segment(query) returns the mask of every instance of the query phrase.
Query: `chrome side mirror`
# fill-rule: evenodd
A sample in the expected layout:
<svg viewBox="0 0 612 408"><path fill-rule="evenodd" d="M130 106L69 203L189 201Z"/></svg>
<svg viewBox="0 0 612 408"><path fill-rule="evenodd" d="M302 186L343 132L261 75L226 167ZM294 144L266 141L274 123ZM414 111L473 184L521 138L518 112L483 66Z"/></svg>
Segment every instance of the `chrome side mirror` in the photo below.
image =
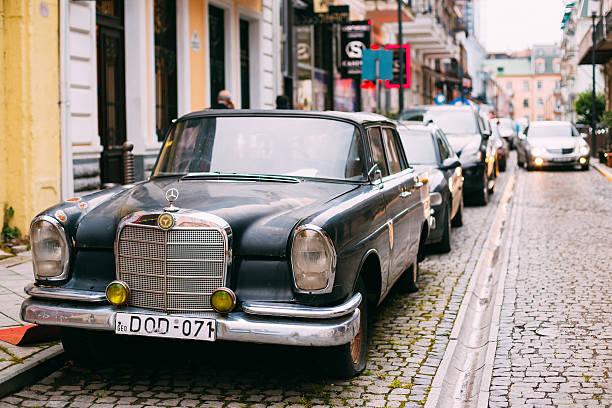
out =
<svg viewBox="0 0 612 408"><path fill-rule="evenodd" d="M368 172L368 178L372 181L370 182L374 183L378 180L382 180L382 173L377 163L375 163L370 169ZM382 181L381 183L381 189L382 187Z"/></svg>

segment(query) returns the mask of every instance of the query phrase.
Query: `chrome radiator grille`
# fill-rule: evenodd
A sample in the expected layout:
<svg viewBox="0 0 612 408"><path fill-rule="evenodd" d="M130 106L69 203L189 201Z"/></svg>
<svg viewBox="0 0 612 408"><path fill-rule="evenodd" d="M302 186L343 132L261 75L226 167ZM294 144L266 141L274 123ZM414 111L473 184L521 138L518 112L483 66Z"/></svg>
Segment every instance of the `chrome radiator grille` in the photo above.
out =
<svg viewBox="0 0 612 408"><path fill-rule="evenodd" d="M117 277L130 287L129 305L171 313L194 313L211 311L210 298L212 291L224 285L226 272L225 256L227 243L223 233L215 228L162 230L156 227L128 224L121 229L118 240Z"/></svg>
<svg viewBox="0 0 612 408"><path fill-rule="evenodd" d="M558 149L547 149L548 152L554 154L570 154L574 152L574 148L560 148Z"/></svg>

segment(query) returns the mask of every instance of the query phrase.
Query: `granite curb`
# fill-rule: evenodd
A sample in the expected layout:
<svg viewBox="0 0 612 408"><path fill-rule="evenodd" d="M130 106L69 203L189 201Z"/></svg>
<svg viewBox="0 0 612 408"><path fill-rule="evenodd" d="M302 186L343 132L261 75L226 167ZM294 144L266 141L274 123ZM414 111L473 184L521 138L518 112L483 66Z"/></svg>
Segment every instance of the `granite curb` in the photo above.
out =
<svg viewBox="0 0 612 408"><path fill-rule="evenodd" d="M65 360L62 346L56 342L24 346L17 346L0 340L0 397L10 393L22 387L30 382L35 381L61 366ZM21 302L27 297L22 288L33 280L31 257L30 253L24 253L17 256L6 257L0 260L0 329L7 329L21 326L28 323L22 321L20 315Z"/></svg>
<svg viewBox="0 0 612 408"><path fill-rule="evenodd" d="M609 167L603 164L591 161L590 165L598 171L605 177L609 180L612 181L612 168Z"/></svg>
<svg viewBox="0 0 612 408"><path fill-rule="evenodd" d="M61 344L56 344L41 351L33 355L22 363L13 365L0 372L0 398L20 389L29 384L49 374L63 366L66 360L63 348Z"/></svg>

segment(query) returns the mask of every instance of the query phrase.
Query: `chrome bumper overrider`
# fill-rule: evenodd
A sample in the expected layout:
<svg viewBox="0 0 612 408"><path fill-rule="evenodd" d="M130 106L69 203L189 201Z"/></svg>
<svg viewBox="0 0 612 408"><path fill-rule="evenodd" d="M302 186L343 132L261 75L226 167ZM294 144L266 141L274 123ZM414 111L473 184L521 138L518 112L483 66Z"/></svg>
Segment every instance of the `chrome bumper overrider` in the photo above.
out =
<svg viewBox="0 0 612 408"><path fill-rule="evenodd" d="M362 299L358 294L341 305L331 308L335 314L340 310L348 312L338 317L322 320L305 320L283 317L279 312L285 313L293 308L287 306L283 307L278 305L266 316L262 316L265 309L261 303L251 307L251 313L256 312L261 315L252 315L242 312L233 312L226 315L214 314L217 330L217 339L221 340L303 346L332 346L345 344L351 341L358 332L360 311L357 307ZM21 309L21 318L25 321L38 324L81 328L85 329L115 331L115 314L119 311L126 313L140 313L165 316L167 314L138 308L128 307L118 308L108 304L97 304L32 298L24 300ZM308 314L303 311L296 316L304 317ZM307 307L302 309L316 309Z"/></svg>

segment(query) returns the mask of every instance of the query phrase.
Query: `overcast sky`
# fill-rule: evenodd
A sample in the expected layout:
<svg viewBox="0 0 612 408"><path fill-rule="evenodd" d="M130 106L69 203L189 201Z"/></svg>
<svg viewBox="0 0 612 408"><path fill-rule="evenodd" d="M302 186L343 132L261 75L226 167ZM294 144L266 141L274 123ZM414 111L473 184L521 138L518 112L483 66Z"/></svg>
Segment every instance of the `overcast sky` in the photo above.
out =
<svg viewBox="0 0 612 408"><path fill-rule="evenodd" d="M480 41L488 52L501 51L513 51L525 49L535 44L545 44L560 43L561 35L560 27L564 4L563 0L480 0L480 15L481 25Z"/></svg>

